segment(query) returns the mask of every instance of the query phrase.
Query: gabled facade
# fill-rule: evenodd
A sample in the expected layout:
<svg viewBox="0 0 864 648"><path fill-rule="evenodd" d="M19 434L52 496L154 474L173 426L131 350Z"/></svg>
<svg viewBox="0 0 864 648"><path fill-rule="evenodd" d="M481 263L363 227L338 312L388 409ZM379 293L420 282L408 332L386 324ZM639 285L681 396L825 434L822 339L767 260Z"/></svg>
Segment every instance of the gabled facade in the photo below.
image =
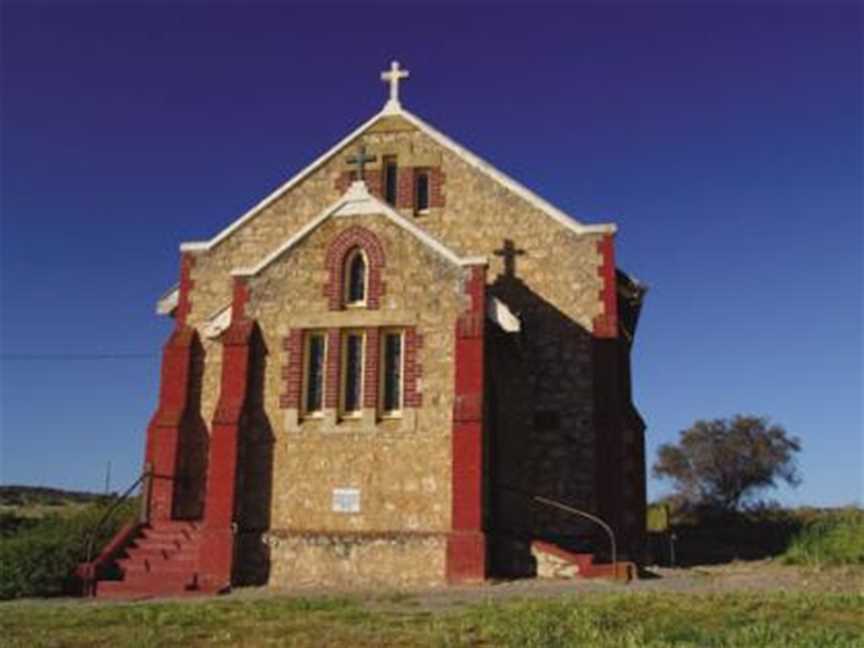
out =
<svg viewBox="0 0 864 648"><path fill-rule="evenodd" d="M600 517L612 527L624 554L638 560L644 524L644 426L630 399L629 353L644 289L614 266L614 224L580 224L401 107L395 88L403 74L396 68L387 73L392 95L384 109L220 233L206 241L181 244L180 282L159 301L157 312L175 317L176 328L165 348L159 407L149 427L145 464L154 471L149 522L113 542L103 562L122 556L123 581L99 581L96 592L120 594L167 586L216 592L237 583L396 585L475 581L498 575L532 575L544 564L544 547L561 555L603 552L603 538L586 518L537 502L537 495ZM168 538L168 548L148 563L148 548Z"/></svg>

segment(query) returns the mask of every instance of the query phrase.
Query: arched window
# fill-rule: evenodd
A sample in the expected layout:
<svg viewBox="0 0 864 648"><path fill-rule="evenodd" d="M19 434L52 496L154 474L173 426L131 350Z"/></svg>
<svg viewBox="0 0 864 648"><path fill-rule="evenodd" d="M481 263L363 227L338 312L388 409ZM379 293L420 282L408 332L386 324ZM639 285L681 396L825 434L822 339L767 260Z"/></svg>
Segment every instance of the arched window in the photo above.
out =
<svg viewBox="0 0 864 648"><path fill-rule="evenodd" d="M344 275L345 279L345 304L351 306L362 306L366 304L367 282L367 261L364 253L361 249L357 248L348 254L346 258Z"/></svg>

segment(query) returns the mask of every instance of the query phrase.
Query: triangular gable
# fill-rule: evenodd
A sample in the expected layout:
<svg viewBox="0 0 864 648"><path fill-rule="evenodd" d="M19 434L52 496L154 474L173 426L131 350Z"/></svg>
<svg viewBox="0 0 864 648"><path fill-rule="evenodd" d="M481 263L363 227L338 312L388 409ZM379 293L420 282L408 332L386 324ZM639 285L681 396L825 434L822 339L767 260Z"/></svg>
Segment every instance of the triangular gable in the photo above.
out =
<svg viewBox="0 0 864 648"><path fill-rule="evenodd" d="M407 219L389 205L369 193L364 182L354 182L343 197L325 210L282 244L279 248L252 267L231 270L232 276L254 277L298 244L328 219L364 215L381 215L414 236L434 252L454 264L460 266L481 265L487 262L486 256L462 257ZM521 321L502 300L492 297L487 302L487 317L506 332L512 333L521 330ZM219 309L205 321L203 332L206 338L216 338L229 326L231 319L231 303ZM174 286L160 301L156 311L161 314L170 314L176 306L178 291Z"/></svg>
<svg viewBox="0 0 864 648"><path fill-rule="evenodd" d="M213 248L324 164L354 140L382 120L392 120L397 117L401 117L443 147L456 155L470 166L483 173L550 217L577 234L596 233L614 233L617 225L609 223L586 225L573 218L491 164L468 150L412 113L402 108L385 107L323 154L231 224L208 241L185 242L180 245L181 251L205 251Z"/></svg>
<svg viewBox="0 0 864 648"><path fill-rule="evenodd" d="M234 276L248 277L255 276L299 243L328 219L361 215L370 215L379 214L411 234L438 255L458 266L482 265L487 263L487 258L483 256L462 257L406 218L388 204L369 193L364 182L360 181L352 184L340 200L328 207L287 240L277 249L265 257L255 266L234 269L230 272Z"/></svg>
<svg viewBox="0 0 864 648"><path fill-rule="evenodd" d="M340 199L326 208L277 248L254 266L233 269L230 273L234 276L248 277L256 275L304 239L329 218L346 217L355 215L380 214L415 237L433 251L455 265L464 266L486 264L488 259L484 256L462 257L399 213L388 204L373 196L363 182L354 182ZM157 302L156 313L162 315L170 315L179 303L179 286L175 284Z"/></svg>

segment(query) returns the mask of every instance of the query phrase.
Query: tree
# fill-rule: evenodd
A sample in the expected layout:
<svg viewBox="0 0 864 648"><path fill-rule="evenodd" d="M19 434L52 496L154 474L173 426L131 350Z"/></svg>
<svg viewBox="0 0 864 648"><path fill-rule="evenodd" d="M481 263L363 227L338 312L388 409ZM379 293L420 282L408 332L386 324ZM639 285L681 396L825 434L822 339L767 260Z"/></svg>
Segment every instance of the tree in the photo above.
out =
<svg viewBox="0 0 864 648"><path fill-rule="evenodd" d="M662 444L658 450L658 458L653 467L653 475L658 478L671 480L678 496L689 504L729 511L737 510L763 490L776 487L779 480L795 487L801 482L795 462L795 454L801 450L800 439L789 436L782 426L772 425L767 417L736 415L732 419L698 420L689 428L680 432L678 444Z"/></svg>

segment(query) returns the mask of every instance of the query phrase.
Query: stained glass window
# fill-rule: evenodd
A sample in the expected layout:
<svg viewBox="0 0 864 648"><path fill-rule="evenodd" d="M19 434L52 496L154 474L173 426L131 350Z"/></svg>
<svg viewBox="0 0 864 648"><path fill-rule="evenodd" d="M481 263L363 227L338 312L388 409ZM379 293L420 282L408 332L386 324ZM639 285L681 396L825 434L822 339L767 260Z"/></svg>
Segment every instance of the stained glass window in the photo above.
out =
<svg viewBox="0 0 864 648"><path fill-rule="evenodd" d="M349 304L361 304L365 302L366 280L366 263L364 255L357 249L349 258L348 263L346 301Z"/></svg>
<svg viewBox="0 0 864 648"><path fill-rule="evenodd" d="M416 176L415 191L415 207L417 211L424 211L429 209L429 173L426 171L422 171Z"/></svg>
<svg viewBox="0 0 864 648"><path fill-rule="evenodd" d="M390 413L401 410L402 392L402 334L398 332L384 334L383 379L383 412Z"/></svg>
<svg viewBox="0 0 864 648"><path fill-rule="evenodd" d="M362 405L363 335L358 333L350 333L346 335L344 350L344 374L343 407L344 412L349 414L360 412Z"/></svg>
<svg viewBox="0 0 864 648"><path fill-rule="evenodd" d="M384 157L384 194L386 202L392 205L396 205L397 193L397 166L396 159L392 157Z"/></svg>
<svg viewBox="0 0 864 648"><path fill-rule="evenodd" d="M312 333L307 337L307 348L305 392L305 409L308 414L322 411L323 401L323 383L326 342L324 334Z"/></svg>

